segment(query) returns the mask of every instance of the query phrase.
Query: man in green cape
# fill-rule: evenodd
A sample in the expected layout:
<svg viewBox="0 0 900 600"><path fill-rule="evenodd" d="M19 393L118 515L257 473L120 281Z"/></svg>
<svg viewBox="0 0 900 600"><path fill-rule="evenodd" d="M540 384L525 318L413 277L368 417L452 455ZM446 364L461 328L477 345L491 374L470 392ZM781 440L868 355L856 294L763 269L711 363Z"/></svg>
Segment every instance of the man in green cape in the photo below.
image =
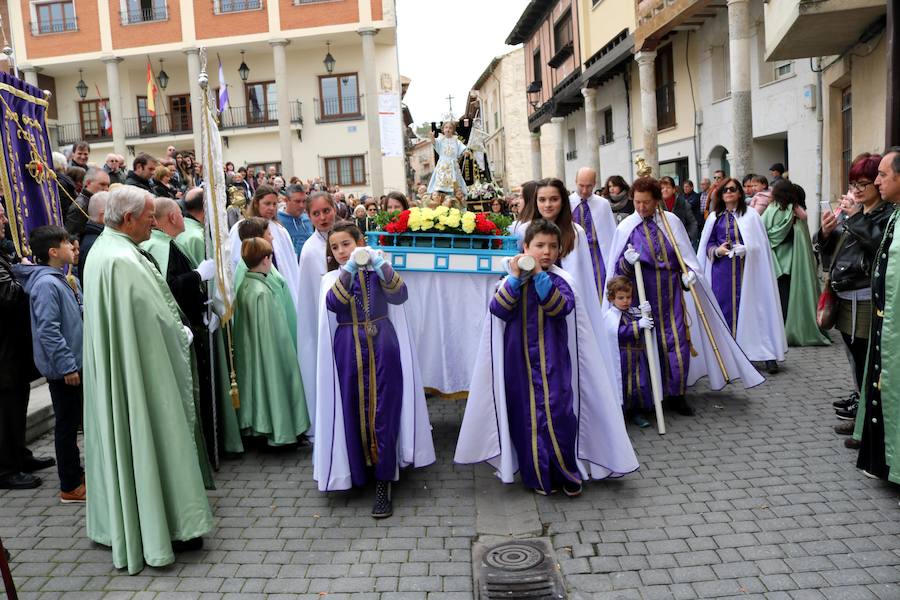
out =
<svg viewBox="0 0 900 600"><path fill-rule="evenodd" d="M860 442L857 465L867 476L900 483L900 410L900 366L896 359L900 350L900 257L900 245L895 227L900 211L894 211L888 223L872 269L872 318L866 366L853 437ZM879 165L878 174L874 182L884 201L900 205L900 147L892 147L886 151Z"/></svg>
<svg viewBox="0 0 900 600"><path fill-rule="evenodd" d="M219 433L221 447L226 453L237 454L242 453L244 449L237 421L236 411L238 406L233 404L231 393L231 376L227 352L224 327L218 327L213 334L213 343L216 379L215 384L216 401L218 406L216 426ZM192 262L196 266L207 260L206 247L204 200L203 189L198 186L186 191L184 198L184 210L183 229L175 238L175 243Z"/></svg>
<svg viewBox="0 0 900 600"><path fill-rule="evenodd" d="M152 195L139 188L127 186L110 192L105 217L106 227L92 248L84 282L84 334L85 456L87 489L86 526L89 539L111 547L114 565L137 574L146 563L159 568L174 562L174 550L200 548L203 536L213 528L213 517L205 491L194 434L195 411L190 357L191 331L182 324L178 307L152 256L137 245L149 238L155 221Z"/></svg>

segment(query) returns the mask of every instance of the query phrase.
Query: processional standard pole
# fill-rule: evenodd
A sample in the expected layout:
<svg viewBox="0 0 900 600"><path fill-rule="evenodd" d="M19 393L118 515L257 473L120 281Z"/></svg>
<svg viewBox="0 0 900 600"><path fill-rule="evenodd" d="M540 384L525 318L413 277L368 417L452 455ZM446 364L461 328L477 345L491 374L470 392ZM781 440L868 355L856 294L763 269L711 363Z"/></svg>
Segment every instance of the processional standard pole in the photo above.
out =
<svg viewBox="0 0 900 600"><path fill-rule="evenodd" d="M649 329L644 329L644 340L648 355L648 359L650 379L658 430L659 434L664 435L666 431L662 403L663 397L658 348L656 342L656 333ZM642 276L642 269L640 261L634 264L635 275L639 301L643 304L647 299L644 282ZM633 246L629 244L628 248L634 250ZM641 316L650 317L648 313Z"/></svg>

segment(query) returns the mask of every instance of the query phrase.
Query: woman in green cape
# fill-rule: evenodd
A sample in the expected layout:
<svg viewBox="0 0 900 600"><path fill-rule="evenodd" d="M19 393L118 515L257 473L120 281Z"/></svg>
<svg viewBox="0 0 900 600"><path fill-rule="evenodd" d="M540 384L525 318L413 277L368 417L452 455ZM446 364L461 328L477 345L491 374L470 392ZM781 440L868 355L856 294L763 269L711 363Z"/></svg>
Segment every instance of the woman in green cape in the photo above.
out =
<svg viewBox="0 0 900 600"><path fill-rule="evenodd" d="M788 345L795 346L828 345L830 341L819 329L816 320L816 310L818 297L821 292L810 238L805 219L798 216L805 215L803 204L805 194L801 188L783 179L773 187L771 202L762 216L772 250Z"/></svg>

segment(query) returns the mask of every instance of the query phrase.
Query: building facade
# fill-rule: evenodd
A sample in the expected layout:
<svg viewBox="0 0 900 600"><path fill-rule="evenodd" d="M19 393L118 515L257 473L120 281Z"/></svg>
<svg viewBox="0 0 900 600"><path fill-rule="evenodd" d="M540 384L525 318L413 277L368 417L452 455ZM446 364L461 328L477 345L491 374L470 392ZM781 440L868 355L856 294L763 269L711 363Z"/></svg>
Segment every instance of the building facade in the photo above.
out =
<svg viewBox="0 0 900 600"><path fill-rule="evenodd" d="M211 91L217 96L223 82L230 100L220 118L225 160L240 165L277 165L286 176L317 177L356 193L406 189L401 88L396 45L396 16L393 0L17 0L8 4L15 56L21 75L29 82L52 91L50 134L61 148L83 139L92 144L91 161L101 164L108 151L131 157L140 152L161 155L169 144L184 149L199 149L199 119L203 98L198 79L204 53ZM148 101L148 65L156 90L154 115ZM221 60L224 82L217 76Z"/></svg>
<svg viewBox="0 0 900 600"><path fill-rule="evenodd" d="M520 185L531 178L529 131L527 120L527 102L522 91L526 84L524 57L524 49L520 47L504 55L494 58L472 87L469 100L474 100L481 117L483 129L488 136L485 145L493 179L507 190Z"/></svg>

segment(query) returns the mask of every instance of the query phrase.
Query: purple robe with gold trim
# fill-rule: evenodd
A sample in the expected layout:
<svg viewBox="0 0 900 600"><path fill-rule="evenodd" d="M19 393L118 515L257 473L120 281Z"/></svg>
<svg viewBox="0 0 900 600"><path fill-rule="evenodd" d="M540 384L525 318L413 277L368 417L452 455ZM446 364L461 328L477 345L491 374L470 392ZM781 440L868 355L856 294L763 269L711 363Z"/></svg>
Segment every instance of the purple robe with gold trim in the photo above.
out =
<svg viewBox="0 0 900 600"><path fill-rule="evenodd" d="M397 450L403 390L403 376L398 338L388 316L388 304L402 304L408 298L405 284L388 264L382 268L383 282L373 270L362 270L352 276L344 270L327 293L326 304L328 310L335 313L338 325L334 335L334 355L343 403L344 428L353 486L360 486L366 483L370 469L377 481L394 481L397 468ZM374 337L366 328L366 316L377 329Z"/></svg>
<svg viewBox="0 0 900 600"><path fill-rule="evenodd" d="M649 376L649 368L643 333L638 324L640 313L633 308L624 312L614 309L620 314L617 331L617 336L619 344L623 389L623 406L626 412L652 410L654 406Z"/></svg>
<svg viewBox="0 0 900 600"><path fill-rule="evenodd" d="M575 295L563 277L548 272L550 286L542 300L533 281L528 279L516 286L508 277L498 289L489 305L491 313L506 322L504 337L504 361L506 397L510 434L516 450L521 477L526 486L548 493L567 481L580 483L581 479L576 460L575 442L578 430L578 421L573 408L572 367L569 353L566 317L575 307Z"/></svg>
<svg viewBox="0 0 900 600"><path fill-rule="evenodd" d="M740 233L734 213L726 210L717 217L705 249L703 249L711 262L711 288L733 337L737 337L738 321L742 283L744 271L744 257L735 256L717 256L714 251L723 244L728 243L732 245L743 244L743 239Z"/></svg>
<svg viewBox="0 0 900 600"><path fill-rule="evenodd" d="M660 351L660 361L663 383L664 396L677 396L685 394L691 358L691 346L685 321L685 309L680 266L673 246L653 219L644 219L631 233L625 248L630 243L639 254L644 284L655 325L654 329ZM624 259L624 250L616 262L616 275L624 275L634 282L635 278L634 267ZM636 293L633 299L634 306L640 304Z"/></svg>

